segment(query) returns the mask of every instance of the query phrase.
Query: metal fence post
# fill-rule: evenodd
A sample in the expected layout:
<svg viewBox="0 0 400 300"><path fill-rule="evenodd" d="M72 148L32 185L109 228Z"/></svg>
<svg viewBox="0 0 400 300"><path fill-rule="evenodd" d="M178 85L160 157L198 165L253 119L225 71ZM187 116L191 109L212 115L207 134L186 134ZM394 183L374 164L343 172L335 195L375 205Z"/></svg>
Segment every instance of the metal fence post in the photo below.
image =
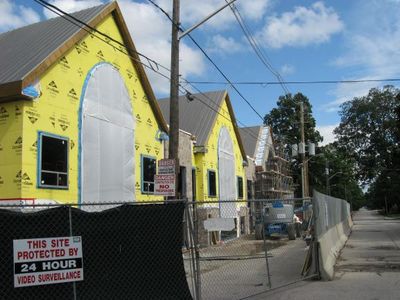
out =
<svg viewBox="0 0 400 300"><path fill-rule="evenodd" d="M263 243L265 256L266 262L267 275L268 279L268 285L270 289L272 287L271 280L270 272L269 268L268 253L266 239L265 229L264 210L264 202L261 202L261 213L262 227Z"/></svg>
<svg viewBox="0 0 400 300"><path fill-rule="evenodd" d="M186 202L186 206L187 208L186 213L186 217L189 228L189 238L191 262L192 263L194 283L194 294L196 300L201 300L201 290L200 273L199 254L197 246L198 241L197 234L197 228L195 220L195 206L194 202L191 203L192 207L192 219L191 221L189 210L189 202Z"/></svg>
<svg viewBox="0 0 400 300"><path fill-rule="evenodd" d="M72 218L71 208L70 204L68 207L69 207L69 230L70 232L69 231L71 238L73 235ZM77 298L76 287L76 282L73 282L72 287L73 285L73 292L74 300L78 299Z"/></svg>

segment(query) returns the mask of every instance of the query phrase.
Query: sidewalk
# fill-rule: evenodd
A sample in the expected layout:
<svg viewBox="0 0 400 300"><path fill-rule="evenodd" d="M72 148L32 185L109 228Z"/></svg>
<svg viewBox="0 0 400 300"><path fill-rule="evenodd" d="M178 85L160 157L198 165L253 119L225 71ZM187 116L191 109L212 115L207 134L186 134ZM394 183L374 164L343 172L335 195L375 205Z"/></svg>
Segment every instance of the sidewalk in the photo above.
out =
<svg viewBox="0 0 400 300"><path fill-rule="evenodd" d="M386 219L375 211L368 211L363 209L355 214L353 230L337 262L335 269L335 279L331 281L313 281L301 282L288 287L268 292L251 299L291 299L306 300L319 299L328 300L332 299L353 300L400 299L400 220Z"/></svg>

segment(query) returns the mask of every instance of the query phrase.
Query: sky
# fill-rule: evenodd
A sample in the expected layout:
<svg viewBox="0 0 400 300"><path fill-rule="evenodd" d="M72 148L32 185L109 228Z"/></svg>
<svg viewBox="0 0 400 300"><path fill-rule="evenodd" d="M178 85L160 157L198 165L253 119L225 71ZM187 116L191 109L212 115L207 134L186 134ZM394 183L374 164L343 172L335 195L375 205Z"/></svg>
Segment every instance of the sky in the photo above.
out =
<svg viewBox="0 0 400 300"><path fill-rule="evenodd" d="M271 67L273 72L262 63L248 43L231 9L227 8L194 31L192 36L232 82L277 82L277 73L285 81L355 80L400 78L400 19L398 15L400 8L400 0L345 0L323 1L267 0L236 0L235 5ZM119 4L138 51L166 67L170 67L170 49L171 23L163 13L147 0L119 0ZM305 84L285 84L291 94L300 92L309 98L318 129L324 138L323 145L334 140L332 131L340 122L340 104L356 97L366 95L370 88L391 84L397 87L397 82L371 82L365 83ZM262 120L218 72L187 36L180 42L180 72L183 86L189 90L194 90L187 82L217 82L222 84L194 84L201 92L228 89L239 126L261 125ZM53 17L53 14L32 0L0 0L0 33ZM259 84L255 85L234 85L262 117L276 106L277 98L286 93L280 84ZM187 29L224 4L225 0L181 0L181 25ZM65 11L71 12L108 2L108 0L48 0ZM169 96L169 81L150 70L146 72L158 98ZM172 16L172 0L154 0L160 6Z"/></svg>

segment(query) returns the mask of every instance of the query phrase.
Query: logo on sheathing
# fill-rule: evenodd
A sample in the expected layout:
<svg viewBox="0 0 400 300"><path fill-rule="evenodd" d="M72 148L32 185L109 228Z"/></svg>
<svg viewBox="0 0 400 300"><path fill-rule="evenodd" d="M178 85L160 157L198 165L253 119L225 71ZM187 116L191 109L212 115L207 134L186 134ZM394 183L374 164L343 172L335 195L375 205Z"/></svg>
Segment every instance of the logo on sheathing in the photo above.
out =
<svg viewBox="0 0 400 300"><path fill-rule="evenodd" d="M35 152L37 151L37 141L36 141L31 145L30 150L30 151Z"/></svg>
<svg viewBox="0 0 400 300"><path fill-rule="evenodd" d="M15 116L20 116L22 113L19 107L19 106L16 105L15 108Z"/></svg>
<svg viewBox="0 0 400 300"><path fill-rule="evenodd" d="M102 60L104 60L104 55L102 51L100 49L97 53L97 57Z"/></svg>
<svg viewBox="0 0 400 300"><path fill-rule="evenodd" d="M51 82L50 81L47 87L50 91L55 93L59 93L59 91L57 85L53 79Z"/></svg>
<svg viewBox="0 0 400 300"><path fill-rule="evenodd" d="M33 116L28 116L28 118L32 124L33 124L39 119Z"/></svg>
<svg viewBox="0 0 400 300"><path fill-rule="evenodd" d="M130 70L128 69L126 70L128 78L131 79L133 76L133 72Z"/></svg>
<svg viewBox="0 0 400 300"><path fill-rule="evenodd" d="M14 145L12 147L13 150L17 150L15 151L17 152L21 151L22 147L22 138L23 137L19 136L14 143Z"/></svg>
<svg viewBox="0 0 400 300"><path fill-rule="evenodd" d="M86 41L84 41L80 43L76 43L75 46L75 48L78 54L82 54L81 53L85 54L89 53L88 47L86 43L85 42Z"/></svg>
<svg viewBox="0 0 400 300"><path fill-rule="evenodd" d="M15 179L20 181L22 177L22 171L21 170L16 174Z"/></svg>
<svg viewBox="0 0 400 300"><path fill-rule="evenodd" d="M73 88L69 90L68 95L69 97L75 100L78 100L77 94L74 88Z"/></svg>
<svg viewBox="0 0 400 300"><path fill-rule="evenodd" d="M39 118L40 116L40 114L35 111L37 110L27 110L26 113L28 117L28 118L33 125Z"/></svg>
<svg viewBox="0 0 400 300"><path fill-rule="evenodd" d="M59 124L60 128L64 131L68 129L70 124L71 123L67 120L63 119L58 119Z"/></svg>
<svg viewBox="0 0 400 300"><path fill-rule="evenodd" d="M70 69L69 63L66 57L65 56L61 58L59 62L64 68Z"/></svg>
<svg viewBox="0 0 400 300"><path fill-rule="evenodd" d="M2 177L0 175L0 185L3 185L4 183L4 181Z"/></svg>
<svg viewBox="0 0 400 300"><path fill-rule="evenodd" d="M23 173L22 178L21 176L21 180L22 184L27 185L32 185L32 182L30 178L27 173Z"/></svg>
<svg viewBox="0 0 400 300"><path fill-rule="evenodd" d="M70 149L72 150L74 148L75 144L73 140L71 140L70 143Z"/></svg>
<svg viewBox="0 0 400 300"><path fill-rule="evenodd" d="M5 108L6 107L0 107L0 122L2 121L4 122L9 116L9 114Z"/></svg>

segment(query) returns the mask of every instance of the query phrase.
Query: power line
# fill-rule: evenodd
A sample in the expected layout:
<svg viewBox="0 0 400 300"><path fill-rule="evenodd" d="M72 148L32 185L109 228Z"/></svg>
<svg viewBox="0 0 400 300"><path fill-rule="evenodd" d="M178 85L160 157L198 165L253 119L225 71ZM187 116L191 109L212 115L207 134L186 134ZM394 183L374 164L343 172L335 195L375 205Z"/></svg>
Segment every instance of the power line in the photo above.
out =
<svg viewBox="0 0 400 300"><path fill-rule="evenodd" d="M365 83L372 82L396 82L400 81L400 78L389 78L385 79L372 79L350 80L329 80L295 81L285 81L286 84L300 84L298 85L305 84L337 84L341 83L346 84ZM277 81L236 81L232 84L239 85L277 85L282 83ZM225 85L229 82L219 81L190 81L191 83L198 84L204 84Z"/></svg>
<svg viewBox="0 0 400 300"><path fill-rule="evenodd" d="M153 69L150 63L152 63L158 68L160 67L170 73L170 69L166 67L145 55L139 52L135 49L129 47L125 44L115 39L109 35L91 26L85 22L64 11L55 5L43 0L34 0L35 2L51 11L61 17L75 25L81 28L87 32L94 35L93 32L95 32L115 43L125 48L126 49L131 51L139 56L145 58L149 62L150 66L146 66ZM106 40L102 40L99 36L95 36L104 42L108 44ZM127 55L134 59L136 59L128 54ZM76 23L72 22L75 21ZM90 30L86 29L89 28Z"/></svg>
<svg viewBox="0 0 400 300"><path fill-rule="evenodd" d="M56 5L49 4L45 1L41 0L33 0L45 8L51 11L66 20L72 24L81 28L101 41L117 50L123 54L131 58L142 65L165 78L170 81L170 78L166 75L156 70L151 66L146 65L139 60L127 53L118 48L115 47L110 44L104 39L94 34L93 35L93 31L118 44L124 47L128 50L131 50L141 56L145 58L150 62L162 67L163 69L170 70L163 66L154 60L133 49L129 48L125 44L121 43L110 36L100 31L66 12L60 9ZM211 106L198 97L196 97L201 103L214 111L226 119L230 121L227 117ZM218 104L214 102L211 98L196 87L192 84L187 81L192 87L205 97L209 99L212 103L217 105L217 107L222 109ZM187 89L181 86L181 92L186 93L190 93ZM247 126L235 117L235 120L243 126L247 127ZM258 137L255 137L250 131L249 133L250 135L258 140ZM87 28L92 29L88 30Z"/></svg>
<svg viewBox="0 0 400 300"><path fill-rule="evenodd" d="M230 8L234 15L236 20L237 21L245 36L255 53L265 67L276 77L278 81L285 93L285 94L289 94L290 92L278 71L274 69L274 68L270 62L268 56L259 45L257 41L245 21L235 4L231 3Z"/></svg>
<svg viewBox="0 0 400 300"><path fill-rule="evenodd" d="M263 118L254 107L244 96L236 87L220 68L217 65L212 59L206 52L190 34L188 34L188 36L191 40L199 49L207 59L217 70L228 83L236 92L247 104L257 115L263 122ZM184 32L184 28L178 24L174 24L173 20L172 19L169 15L164 9L157 5L151 0L147 0L162 12L163 14L167 16L167 17L175 26L179 26L180 31Z"/></svg>

